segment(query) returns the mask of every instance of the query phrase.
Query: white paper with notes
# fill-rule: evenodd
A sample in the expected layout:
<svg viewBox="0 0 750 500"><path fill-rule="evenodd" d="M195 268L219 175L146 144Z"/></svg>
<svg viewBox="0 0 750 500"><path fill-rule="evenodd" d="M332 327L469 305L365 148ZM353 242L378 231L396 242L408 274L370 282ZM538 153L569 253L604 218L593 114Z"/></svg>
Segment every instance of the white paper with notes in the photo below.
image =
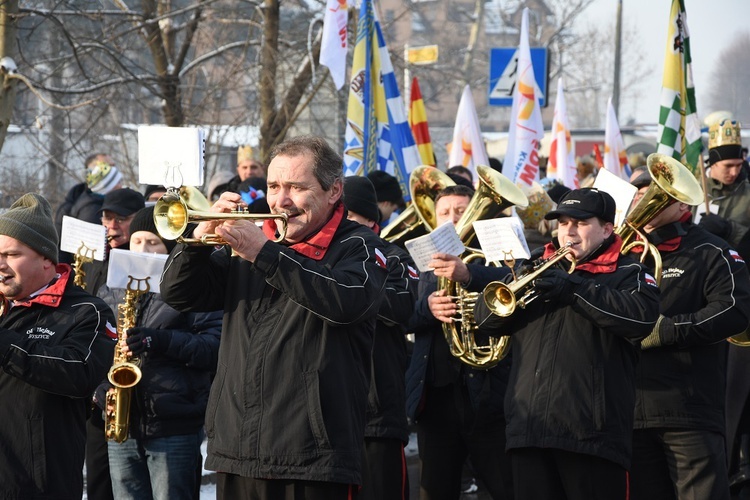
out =
<svg viewBox="0 0 750 500"><path fill-rule="evenodd" d="M406 249L410 254L418 268L422 272L433 270L427 265L435 253L446 253L457 256L461 254L466 250L458 235L452 223L448 221L443 224L431 232L425 235L405 242Z"/></svg>
<svg viewBox="0 0 750 500"><path fill-rule="evenodd" d="M523 224L518 217L504 217L494 219L475 221L473 225L482 250L485 254L486 262L502 262L513 259L528 259L530 254L523 231Z"/></svg>

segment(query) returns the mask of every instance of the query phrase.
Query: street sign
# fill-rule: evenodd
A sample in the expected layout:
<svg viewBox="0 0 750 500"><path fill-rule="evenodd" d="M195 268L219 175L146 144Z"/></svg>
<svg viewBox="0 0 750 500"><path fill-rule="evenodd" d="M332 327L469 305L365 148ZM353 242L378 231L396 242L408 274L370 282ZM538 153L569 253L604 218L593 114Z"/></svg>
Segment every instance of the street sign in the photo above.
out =
<svg viewBox="0 0 750 500"><path fill-rule="evenodd" d="M490 52L490 71L489 104L496 106L512 106L512 97L517 78L517 47L509 48L493 48ZM535 91L539 97L539 105L544 108L547 104L548 74L548 50L544 48L530 48L530 54L537 86Z"/></svg>

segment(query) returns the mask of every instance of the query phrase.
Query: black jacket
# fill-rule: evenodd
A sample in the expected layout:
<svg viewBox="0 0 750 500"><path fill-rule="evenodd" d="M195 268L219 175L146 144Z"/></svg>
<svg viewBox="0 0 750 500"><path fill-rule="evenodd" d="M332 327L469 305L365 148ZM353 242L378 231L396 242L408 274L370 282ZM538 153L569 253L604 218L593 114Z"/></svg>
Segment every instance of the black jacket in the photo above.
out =
<svg viewBox="0 0 750 500"><path fill-rule="evenodd" d="M579 265L571 276L573 294L564 298L571 301L570 305L538 299L504 319L490 313L484 301L478 300L475 311L480 333L511 335L513 360L505 403L507 449L530 447L553 448L601 457L629 469L632 448L633 410L635 402L635 372L640 340L649 334L658 318L658 287L642 266L628 257L619 255L621 240L617 237L613 243L586 265ZM547 256L553 250L548 244Z"/></svg>
<svg viewBox="0 0 750 500"><path fill-rule="evenodd" d="M59 237L61 237L62 221L64 216L68 216L82 221L96 224L100 224L101 218L101 208L103 204L103 195L93 192L87 187L86 183L79 183L72 187L68 192L63 202L57 209L55 213L55 225ZM67 261L72 262L72 255L67 252L59 252Z"/></svg>
<svg viewBox="0 0 750 500"><path fill-rule="evenodd" d="M419 277L414 264L408 253L395 245L384 242L389 272L378 317L372 352L371 384L368 397L367 420L364 437L399 439L408 443L408 430L405 406L405 373L407 365L406 325L412 313L419 283Z"/></svg>
<svg viewBox="0 0 750 500"><path fill-rule="evenodd" d="M434 317L429 309L428 296L437 289L437 280L433 272L425 272L420 277L419 296L414 313L410 321L410 328L415 334L415 343L407 375L407 415L414 422L418 421L425 400L429 395L429 387L452 385L459 391L461 401L467 396L472 408L467 408L461 414L468 417L467 424L481 426L488 423L503 421L503 400L507 386L511 362L509 356L490 370L472 368L452 355L442 330L442 323ZM508 273L508 268L497 269L474 264L468 264L471 278L466 291L481 292L487 283Z"/></svg>
<svg viewBox="0 0 750 500"><path fill-rule="evenodd" d="M730 248L726 242L688 221L666 226L649 235L649 239L674 243L668 247L663 244L659 245L663 264L661 282L661 313L674 321L674 325L660 331L661 346L643 351L638 369L635 429L662 427L703 429L724 433L725 426L724 417L727 337L742 332L748 325L748 307L750 303L750 279L746 265L738 253Z"/></svg>
<svg viewBox="0 0 750 500"><path fill-rule="evenodd" d="M349 484L360 483L367 396L369 387L372 340L386 275L382 243L371 230L343 218L344 210L341 204L321 231L291 248L268 241L254 263L230 255L228 249L216 250L179 245L172 251L164 272L161 290L164 300L180 311L225 310L217 374L211 390L205 425L209 441L207 467L245 477L299 479ZM267 220L266 229L274 225Z"/></svg>
<svg viewBox="0 0 750 500"><path fill-rule="evenodd" d="M91 296L72 283L70 268L64 263L56 268L61 277L41 294L29 302L12 307L0 320L0 422L0 499L81 499L83 480L82 473L86 437L85 424L90 405L89 397L106 374L113 360L115 318L107 306L99 299Z"/></svg>
<svg viewBox="0 0 750 500"><path fill-rule="evenodd" d="M129 433L131 438L140 439L153 438L196 433L203 427L209 391L217 364L222 315L220 311L208 313L180 313L165 303L159 294L149 293L140 298L135 325L169 332L169 344L158 351L148 351L140 356L142 378L132 391ZM98 391L97 401L104 401L103 395L111 385L106 381L102 390Z"/></svg>

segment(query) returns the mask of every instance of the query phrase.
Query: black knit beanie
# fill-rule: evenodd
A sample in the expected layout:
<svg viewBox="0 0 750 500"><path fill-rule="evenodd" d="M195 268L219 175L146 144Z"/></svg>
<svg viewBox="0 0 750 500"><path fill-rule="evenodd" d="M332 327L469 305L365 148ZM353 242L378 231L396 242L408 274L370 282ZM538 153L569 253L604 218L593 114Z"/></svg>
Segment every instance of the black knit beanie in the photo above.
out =
<svg viewBox="0 0 750 500"><path fill-rule="evenodd" d="M51 208L47 200L40 195L33 193L27 193L20 198L4 213L0 215L0 234L5 235L20 241L56 264L58 263L58 235L53 222Z"/></svg>
<svg viewBox="0 0 750 500"><path fill-rule="evenodd" d="M165 245L169 253L176 245L176 241L164 239L158 232L154 220L154 206L150 206L137 211L130 224L130 233L131 235L139 231L146 231L154 234L160 237L160 238Z"/></svg>
<svg viewBox="0 0 750 500"><path fill-rule="evenodd" d="M346 209L375 222L379 224L380 213L378 208L375 190L372 183L367 177L357 176L350 176L345 178L344 183L344 190L343 201Z"/></svg>

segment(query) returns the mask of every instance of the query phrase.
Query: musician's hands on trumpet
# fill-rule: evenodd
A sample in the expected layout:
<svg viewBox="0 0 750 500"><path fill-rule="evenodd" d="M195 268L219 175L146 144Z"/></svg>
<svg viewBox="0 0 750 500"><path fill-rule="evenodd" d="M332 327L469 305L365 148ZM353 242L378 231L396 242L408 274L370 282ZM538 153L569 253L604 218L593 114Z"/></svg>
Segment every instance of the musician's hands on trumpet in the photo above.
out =
<svg viewBox="0 0 750 500"><path fill-rule="evenodd" d="M460 257L455 256L445 253L437 253L432 256L432 260L428 263L429 267L433 269L436 277L443 277L459 283L465 283L469 281L471 276L467 266ZM454 297L446 296L446 290L442 289L431 294L428 298L428 305L433 316L440 321L445 323L449 323L453 322L458 310Z"/></svg>

